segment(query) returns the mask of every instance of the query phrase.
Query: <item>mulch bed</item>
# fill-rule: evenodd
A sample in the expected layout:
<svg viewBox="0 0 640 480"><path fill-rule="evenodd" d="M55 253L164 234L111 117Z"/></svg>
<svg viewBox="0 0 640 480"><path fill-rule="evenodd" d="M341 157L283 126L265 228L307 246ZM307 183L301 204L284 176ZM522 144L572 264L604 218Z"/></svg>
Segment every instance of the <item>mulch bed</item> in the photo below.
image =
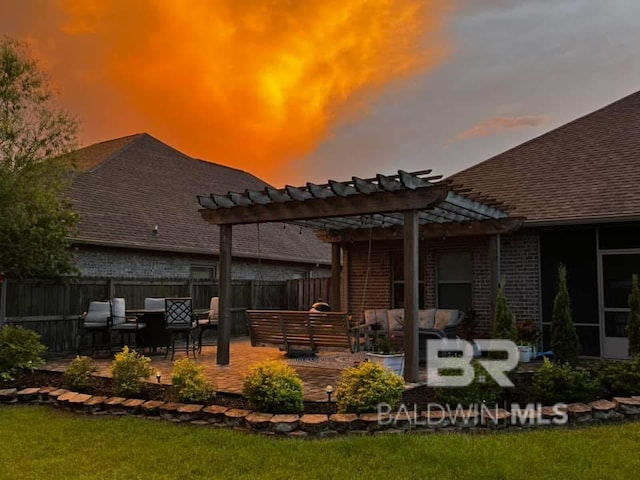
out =
<svg viewBox="0 0 640 480"><path fill-rule="evenodd" d="M52 386L64 389L64 374L60 372L41 370L37 370L33 372L22 372L11 385L20 388L39 386ZM135 397L145 400L176 401L175 393L172 385L145 382L143 390ZM433 389L422 386L410 390L404 393L402 401L411 409L414 404L423 408L428 402L433 401ZM245 409L250 409L247 400L240 395L218 392L216 396L210 403L232 408ZM113 388L113 382L112 378L94 376L91 389L79 393L85 393L98 396L115 396ZM310 414L332 414L337 412L336 402L312 402L304 401L304 412Z"/></svg>

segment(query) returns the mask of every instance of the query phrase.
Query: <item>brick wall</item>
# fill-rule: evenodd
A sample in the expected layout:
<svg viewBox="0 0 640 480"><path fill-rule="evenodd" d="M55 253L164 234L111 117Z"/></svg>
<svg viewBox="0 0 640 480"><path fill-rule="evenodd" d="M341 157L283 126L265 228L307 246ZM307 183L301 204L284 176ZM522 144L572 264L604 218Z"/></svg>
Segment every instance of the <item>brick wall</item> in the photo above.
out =
<svg viewBox="0 0 640 480"><path fill-rule="evenodd" d="M513 234L501 236L501 275L505 277L505 292L510 309L518 321L525 320L540 320L541 316L540 307L541 292L540 283L540 260L539 235L537 231L523 230Z"/></svg>
<svg viewBox="0 0 640 480"><path fill-rule="evenodd" d="M173 255L159 252L140 251L92 247L80 247L76 253L76 263L82 276L89 277L146 278L189 278L191 266L217 266L217 256L178 254ZM258 279L263 280L283 280L297 278L309 273L315 277L323 277L330 276L330 267L315 268L315 266L300 264L290 264L262 261L260 266L256 260L234 259L232 267L232 278L240 280Z"/></svg>
<svg viewBox="0 0 640 480"><path fill-rule="evenodd" d="M472 268L472 308L477 315L476 337L488 337L491 331L492 311L490 246L490 236L457 237L422 240L420 245L421 257L425 263L424 274L425 301L427 308L435 307L437 302L436 268L438 255L444 253L471 252ZM501 273L506 279L506 293L509 304L517 320L539 319L539 245L537 232L524 231L509 235L501 235ZM367 268L368 242L359 242L350 244L351 260L349 276L349 288L350 294L349 311L357 316L361 316L364 309L382 308L391 308L391 259L395 252L402 253L402 240L393 242L373 242L369 267L369 276L365 292L365 279Z"/></svg>

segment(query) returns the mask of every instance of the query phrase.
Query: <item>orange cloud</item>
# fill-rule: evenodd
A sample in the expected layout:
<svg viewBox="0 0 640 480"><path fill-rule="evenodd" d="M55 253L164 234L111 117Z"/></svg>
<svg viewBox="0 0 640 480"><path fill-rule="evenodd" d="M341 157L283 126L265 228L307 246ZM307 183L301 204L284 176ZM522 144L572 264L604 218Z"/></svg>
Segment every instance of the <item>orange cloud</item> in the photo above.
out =
<svg viewBox="0 0 640 480"><path fill-rule="evenodd" d="M508 130L521 130L527 128L537 127L548 123L549 119L549 115L540 115L536 116L531 116L509 117L504 116L487 118L471 128L462 132L457 134L450 142L460 142L473 137L485 137L497 135Z"/></svg>
<svg viewBox="0 0 640 480"><path fill-rule="evenodd" d="M438 0L239 0L131 0L127 1L61 0L60 4L66 16L60 27L63 37L56 53L69 56L62 63L78 107L93 141L106 139L104 133L127 129L123 134L146 130L191 155L239 167L276 183L283 168L293 168L290 161L313 150L341 120L359 115L380 89L397 80L434 67L446 57L449 48L441 33L451 7Z"/></svg>

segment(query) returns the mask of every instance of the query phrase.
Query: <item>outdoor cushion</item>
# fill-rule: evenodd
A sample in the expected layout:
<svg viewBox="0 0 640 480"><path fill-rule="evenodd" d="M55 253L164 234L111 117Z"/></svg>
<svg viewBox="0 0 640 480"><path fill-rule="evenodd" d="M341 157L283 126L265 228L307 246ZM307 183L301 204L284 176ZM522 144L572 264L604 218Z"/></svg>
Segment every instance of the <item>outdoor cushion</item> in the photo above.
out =
<svg viewBox="0 0 640 480"><path fill-rule="evenodd" d="M436 309L431 309L423 310L419 310L419 328L423 329L430 328L434 328L435 321Z"/></svg>
<svg viewBox="0 0 640 480"><path fill-rule="evenodd" d="M103 326L107 324L107 319L110 315L110 309L109 302L103 302L94 301L90 302L88 311L84 319L84 326L90 326L96 328L99 326Z"/></svg>
<svg viewBox="0 0 640 480"><path fill-rule="evenodd" d="M450 324L452 324L456 322L458 318L459 312L458 310L452 310L440 309L436 311L435 316L434 329L440 330L446 327Z"/></svg>
<svg viewBox="0 0 640 480"><path fill-rule="evenodd" d="M388 327L388 331L397 330L403 330L404 326L404 309L393 309L387 311Z"/></svg>
<svg viewBox="0 0 640 480"><path fill-rule="evenodd" d="M164 310L165 308L165 298L159 298L147 297L144 301L144 306L145 310Z"/></svg>
<svg viewBox="0 0 640 480"><path fill-rule="evenodd" d="M219 297L211 297L210 306L210 308L208 314L208 318L209 322L217 322L218 320L219 308Z"/></svg>
<svg viewBox="0 0 640 480"><path fill-rule="evenodd" d="M376 314L376 310L365 310L364 313L364 323L367 325L377 324L378 323Z"/></svg>
<svg viewBox="0 0 640 480"><path fill-rule="evenodd" d="M364 315L366 325L373 325L377 324L380 325L380 330L387 331L388 329L387 309L372 309L370 310L365 310Z"/></svg>
<svg viewBox="0 0 640 480"><path fill-rule="evenodd" d="M112 298L112 308L111 312L112 320L113 325L121 324L126 322L125 309L125 298Z"/></svg>

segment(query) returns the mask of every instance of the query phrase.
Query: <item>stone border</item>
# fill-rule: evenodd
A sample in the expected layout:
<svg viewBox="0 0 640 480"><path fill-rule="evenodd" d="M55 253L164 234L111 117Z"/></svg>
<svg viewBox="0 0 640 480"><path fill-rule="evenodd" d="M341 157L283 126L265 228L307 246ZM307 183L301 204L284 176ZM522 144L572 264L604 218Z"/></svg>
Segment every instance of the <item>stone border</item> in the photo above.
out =
<svg viewBox="0 0 640 480"><path fill-rule="evenodd" d="M226 428L276 437L309 438L328 438L340 435L381 435L411 433L421 434L444 432L486 433L501 430L520 430L526 428L553 427L569 425L597 424L640 420L640 396L614 398L610 401L601 399L588 404L580 403L567 404L565 408L543 407L526 408L517 412L510 412L503 409L487 410L483 414L477 410L463 410L448 412L441 409L422 411L404 409L379 415L375 413L353 414L269 414L215 405L203 405L114 397L94 396L52 387L34 387L18 390L14 388L0 390L0 404L46 404L83 414L133 415L175 422ZM568 422L560 425L552 420L560 415L566 415Z"/></svg>

